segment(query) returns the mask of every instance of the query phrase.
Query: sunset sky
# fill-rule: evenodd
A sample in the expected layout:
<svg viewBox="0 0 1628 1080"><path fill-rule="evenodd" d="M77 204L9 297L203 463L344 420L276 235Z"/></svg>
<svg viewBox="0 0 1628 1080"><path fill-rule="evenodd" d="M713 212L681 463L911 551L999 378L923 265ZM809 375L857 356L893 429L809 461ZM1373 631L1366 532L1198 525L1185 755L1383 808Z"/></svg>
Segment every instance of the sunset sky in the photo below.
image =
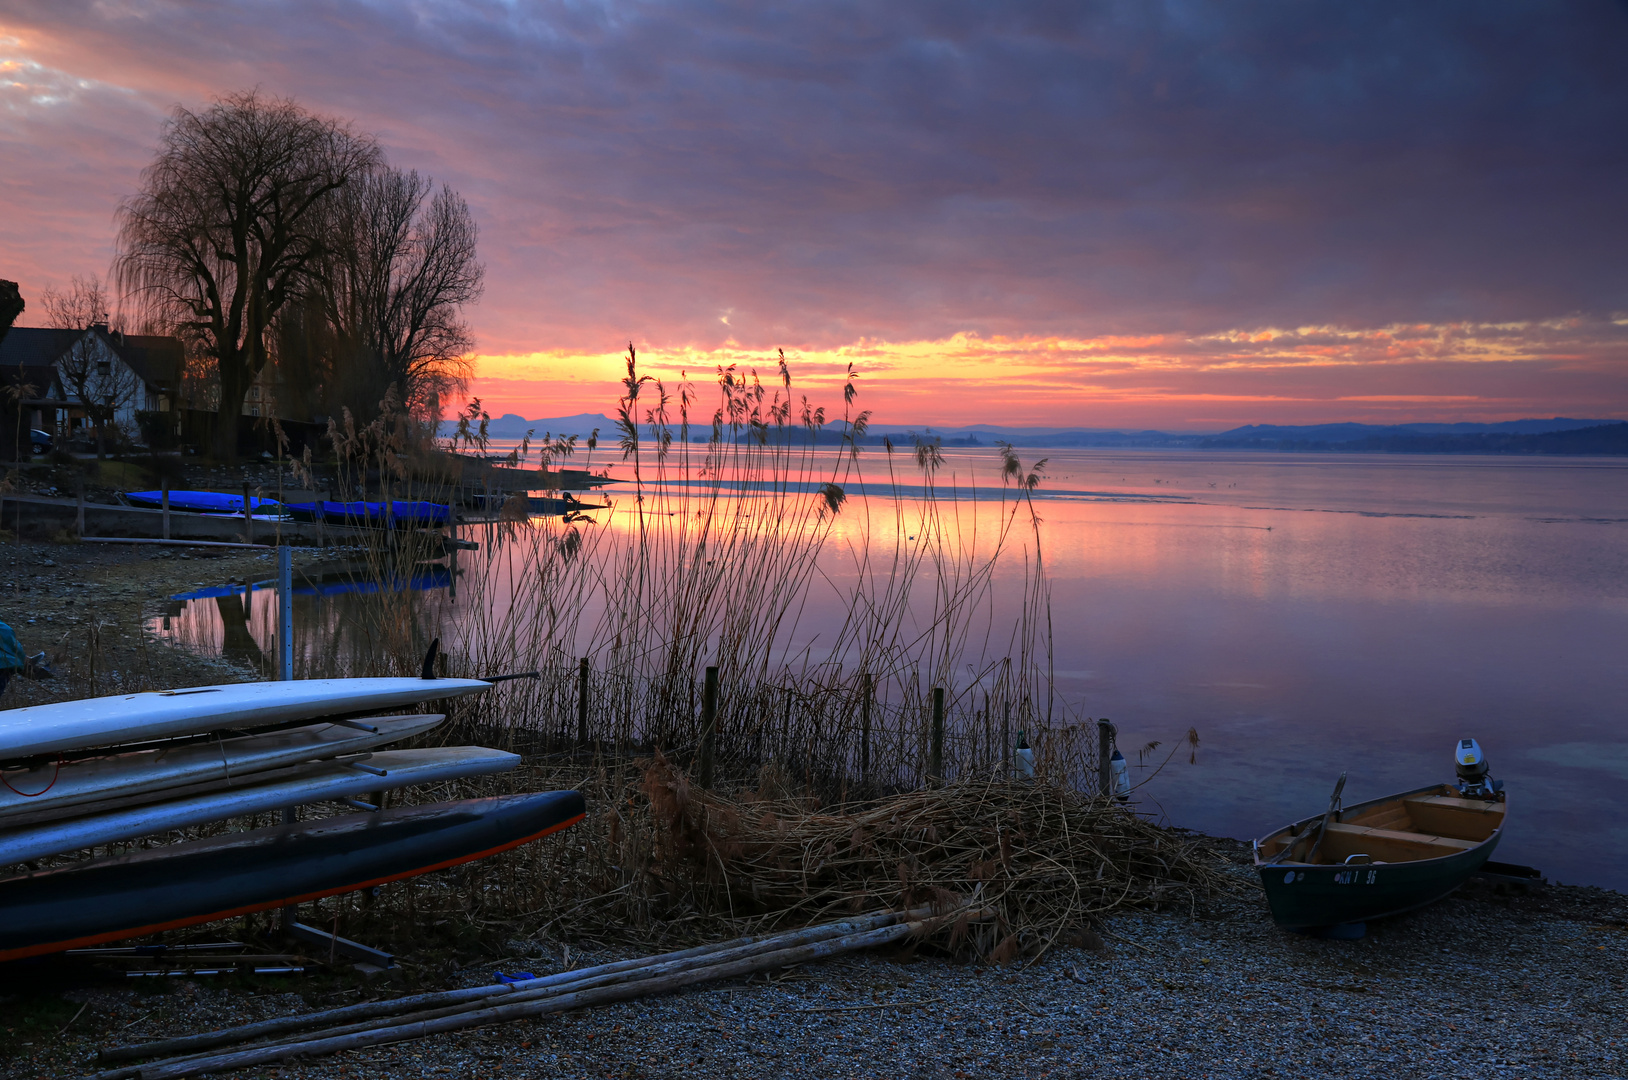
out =
<svg viewBox="0 0 1628 1080"><path fill-rule="evenodd" d="M494 0L0 0L0 278L19 280L37 326L41 289L109 268L115 207L136 188L168 110L254 86L375 132L391 160L458 188L477 214L488 289L469 315L479 344L477 391L491 412L551 416L611 408L623 347L631 340L657 373L709 373L719 362L771 366L781 347L816 401L837 402L840 374L851 360L879 423L987 423L1213 430L1251 422L1490 420L1556 415L1628 419L1628 6L1617 2L1465 3L956 3L534 3Z"/></svg>

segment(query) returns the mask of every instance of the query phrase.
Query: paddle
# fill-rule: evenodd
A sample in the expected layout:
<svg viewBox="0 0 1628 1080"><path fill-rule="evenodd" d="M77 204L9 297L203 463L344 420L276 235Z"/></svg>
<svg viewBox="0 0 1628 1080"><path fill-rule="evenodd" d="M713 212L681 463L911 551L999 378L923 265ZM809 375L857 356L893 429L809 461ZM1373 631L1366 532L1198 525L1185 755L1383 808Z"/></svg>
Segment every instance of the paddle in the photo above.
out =
<svg viewBox="0 0 1628 1080"><path fill-rule="evenodd" d="M1326 830L1326 826L1331 816L1339 811L1340 801L1347 774L1342 772L1332 792L1329 809L1317 823L1318 834L1311 850L1304 862L1311 862ZM1285 860L1299 843L1298 838L1288 844L1266 862L1268 866Z"/></svg>

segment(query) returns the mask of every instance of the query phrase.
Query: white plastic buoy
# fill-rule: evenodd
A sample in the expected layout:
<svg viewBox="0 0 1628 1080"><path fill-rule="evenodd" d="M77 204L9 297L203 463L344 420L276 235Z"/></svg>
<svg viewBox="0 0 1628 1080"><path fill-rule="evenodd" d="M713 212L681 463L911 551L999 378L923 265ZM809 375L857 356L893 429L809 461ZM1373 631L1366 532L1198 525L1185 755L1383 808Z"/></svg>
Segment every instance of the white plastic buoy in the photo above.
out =
<svg viewBox="0 0 1628 1080"><path fill-rule="evenodd" d="M1128 775L1128 763L1116 746L1110 758L1110 767L1114 797L1117 801L1124 802L1129 801L1131 787Z"/></svg>
<svg viewBox="0 0 1628 1080"><path fill-rule="evenodd" d="M1018 778L1032 781L1035 775L1034 751L1027 743L1025 731L1020 728L1014 752Z"/></svg>

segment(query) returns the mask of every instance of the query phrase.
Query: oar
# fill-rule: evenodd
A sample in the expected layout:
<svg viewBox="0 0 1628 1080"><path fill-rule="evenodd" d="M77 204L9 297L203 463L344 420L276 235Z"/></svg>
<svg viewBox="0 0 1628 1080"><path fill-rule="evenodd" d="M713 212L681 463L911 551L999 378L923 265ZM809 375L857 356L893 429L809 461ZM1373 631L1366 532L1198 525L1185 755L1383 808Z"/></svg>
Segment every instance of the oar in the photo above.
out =
<svg viewBox="0 0 1628 1080"><path fill-rule="evenodd" d="M1309 863L1322 839L1323 831L1330 816L1337 812L1347 773L1342 772L1332 793L1329 810L1318 823L1318 835L1311 852L1305 861ZM1285 860L1304 837L1292 840L1266 862L1268 866Z"/></svg>
<svg viewBox="0 0 1628 1080"><path fill-rule="evenodd" d="M1319 823L1317 837L1304 862L1312 863L1323 839L1326 835L1326 827L1330 820L1339 812L1341 796L1346 779L1346 773L1342 772L1335 786L1332 794L1329 808Z"/></svg>

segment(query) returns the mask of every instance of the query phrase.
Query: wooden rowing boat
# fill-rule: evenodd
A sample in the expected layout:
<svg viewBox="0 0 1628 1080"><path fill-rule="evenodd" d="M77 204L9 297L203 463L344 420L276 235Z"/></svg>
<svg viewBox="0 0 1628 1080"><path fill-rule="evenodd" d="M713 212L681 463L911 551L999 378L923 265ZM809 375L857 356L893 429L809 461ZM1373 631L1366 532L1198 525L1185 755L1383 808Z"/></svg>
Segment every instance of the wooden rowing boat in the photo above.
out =
<svg viewBox="0 0 1628 1080"><path fill-rule="evenodd" d="M466 800L337 817L174 844L0 880L0 962L158 932L358 890L478 859L527 843L576 823L584 816L584 800L575 790Z"/></svg>
<svg viewBox="0 0 1628 1080"><path fill-rule="evenodd" d="M1500 840L1507 807L1501 789L1485 797L1466 797L1450 784L1437 784L1339 809L1336 802L1328 814L1305 818L1273 833L1255 843L1255 862L1274 919L1285 928L1307 930L1359 923L1420 908L1453 892L1488 860Z"/></svg>

